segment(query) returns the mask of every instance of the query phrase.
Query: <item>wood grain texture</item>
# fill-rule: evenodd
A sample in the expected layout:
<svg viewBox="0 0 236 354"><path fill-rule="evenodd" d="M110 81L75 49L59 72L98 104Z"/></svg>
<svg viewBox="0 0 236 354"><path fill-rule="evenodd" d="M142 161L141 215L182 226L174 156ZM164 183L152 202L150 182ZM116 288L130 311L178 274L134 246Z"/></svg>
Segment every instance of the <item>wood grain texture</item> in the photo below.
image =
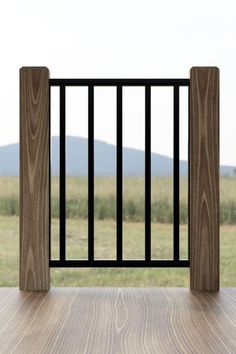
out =
<svg viewBox="0 0 236 354"><path fill-rule="evenodd" d="M195 290L217 291L219 288L219 70L215 67L195 67L191 69L190 82L190 169L190 219L189 223L190 227L190 289Z"/></svg>
<svg viewBox="0 0 236 354"><path fill-rule="evenodd" d="M32 68L25 67L20 70L20 280L20 290L48 290L50 281L49 270L49 72L47 68L41 67Z"/></svg>
<svg viewBox="0 0 236 354"><path fill-rule="evenodd" d="M1 353L11 353L24 354L41 353L92 354L153 353L201 353L205 354L230 353L236 353L236 289L227 288L215 293L203 292L191 292L187 289L181 288L161 288L157 289L143 288L54 288L49 292L20 292L16 289L0 289L0 311L1 315L0 330Z"/></svg>

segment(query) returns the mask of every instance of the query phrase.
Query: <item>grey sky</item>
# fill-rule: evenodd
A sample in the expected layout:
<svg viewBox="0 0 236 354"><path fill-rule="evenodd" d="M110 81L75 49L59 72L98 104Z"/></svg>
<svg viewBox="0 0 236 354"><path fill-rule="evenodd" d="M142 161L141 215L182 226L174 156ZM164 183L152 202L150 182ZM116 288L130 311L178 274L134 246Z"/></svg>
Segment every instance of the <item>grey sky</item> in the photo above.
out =
<svg viewBox="0 0 236 354"><path fill-rule="evenodd" d="M2 2L0 15L1 51L1 68L0 103L1 110L0 131L0 146L18 141L19 132L18 71L21 66L45 65L50 69L51 77L189 77L189 68L196 65L217 66L221 69L221 163L236 165L235 143L236 122L236 72L235 68L236 58L236 20L235 1L188 1L184 0L174 1L137 1L126 0L115 1L111 0L81 1L60 0L56 1L20 1L15 0ZM156 136L159 142L153 149L170 155L170 146L166 141L170 120L162 119L163 133ZM143 140L137 129L137 136L132 141L127 138L126 145L139 147ZM113 139L98 129L97 137L108 141ZM100 114L101 124L106 124L111 107L105 115ZM128 124L127 134L132 135L131 128L132 124ZM185 147L182 146L182 157L186 155Z"/></svg>

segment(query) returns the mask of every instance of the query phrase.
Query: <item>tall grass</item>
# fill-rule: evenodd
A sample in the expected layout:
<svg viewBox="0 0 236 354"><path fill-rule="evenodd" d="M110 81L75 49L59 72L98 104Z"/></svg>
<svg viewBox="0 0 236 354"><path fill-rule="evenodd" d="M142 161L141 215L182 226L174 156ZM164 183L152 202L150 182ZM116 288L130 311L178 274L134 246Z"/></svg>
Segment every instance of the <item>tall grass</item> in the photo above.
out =
<svg viewBox="0 0 236 354"><path fill-rule="evenodd" d="M152 177L152 221L157 222L168 223L172 222L173 215L172 211L173 201L173 183L172 178L168 177L162 178ZM124 180L123 205L123 217L125 221L144 221L144 179L140 177L126 177ZM114 177L95 177L95 208L94 213L96 219L101 220L109 219L114 220L116 217L116 190ZM77 218L86 219L88 215L87 201L88 195L87 177L67 177L66 195L67 195L66 213L68 218ZM221 201L220 218L221 224L232 224L236 223L236 177L222 177L220 185ZM17 177L0 177L0 215L19 215L19 181ZM181 178L180 183L180 223L186 223L188 217L187 194L187 178ZM59 182L57 177L53 177L51 188L51 207L52 217L57 218L59 214Z"/></svg>

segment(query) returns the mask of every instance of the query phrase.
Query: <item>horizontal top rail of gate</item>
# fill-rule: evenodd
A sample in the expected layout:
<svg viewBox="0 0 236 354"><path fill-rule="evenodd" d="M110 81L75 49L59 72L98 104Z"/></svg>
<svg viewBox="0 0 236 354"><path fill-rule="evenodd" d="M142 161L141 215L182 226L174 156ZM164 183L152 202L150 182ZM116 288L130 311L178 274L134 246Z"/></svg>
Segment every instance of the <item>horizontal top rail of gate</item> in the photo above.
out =
<svg viewBox="0 0 236 354"><path fill-rule="evenodd" d="M54 78L56 79L49 79L50 86L58 86L62 85L71 86L87 86L91 85L108 86L114 86L118 85L125 86L143 86L147 85L156 86L171 86L175 85L184 86L189 86L191 80L187 79L147 79L143 78L139 79L118 79L120 78L110 79L112 78L106 79L99 78L95 79L88 79L84 78L80 79L68 78L58 78L60 79Z"/></svg>
<svg viewBox="0 0 236 354"><path fill-rule="evenodd" d="M189 259L180 259L179 244L179 87L184 86L189 87L190 83L190 79L96 79L66 79L49 79L49 86L59 86L60 90L60 141L59 145L60 155L60 175L59 179L60 187L60 233L59 242L60 252L59 259L50 259L49 262L50 267L189 267ZM116 255L116 260L98 260L94 259L94 86L116 86L116 144L117 148L116 157ZM66 89L67 86L88 86L88 260L82 260L78 259L72 260L66 259L66 169ZM122 86L143 86L145 90L145 181L145 259L139 260L134 259L130 260L123 259L123 130L123 97ZM151 86L166 86L173 87L173 259L152 259L151 254Z"/></svg>

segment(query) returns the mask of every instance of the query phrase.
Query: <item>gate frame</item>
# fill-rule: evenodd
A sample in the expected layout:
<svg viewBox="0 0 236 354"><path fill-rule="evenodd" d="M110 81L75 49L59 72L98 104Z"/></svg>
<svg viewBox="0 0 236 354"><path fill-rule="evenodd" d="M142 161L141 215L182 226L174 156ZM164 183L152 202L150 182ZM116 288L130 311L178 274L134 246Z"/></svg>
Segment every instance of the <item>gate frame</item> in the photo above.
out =
<svg viewBox="0 0 236 354"><path fill-rule="evenodd" d="M48 291L50 287L49 246L50 238L50 122L50 107L49 70L45 67L22 67L20 71L20 263L19 286L20 290L35 291ZM219 69L215 67L193 67L190 72L189 129L189 205L190 289L194 291L219 291Z"/></svg>

